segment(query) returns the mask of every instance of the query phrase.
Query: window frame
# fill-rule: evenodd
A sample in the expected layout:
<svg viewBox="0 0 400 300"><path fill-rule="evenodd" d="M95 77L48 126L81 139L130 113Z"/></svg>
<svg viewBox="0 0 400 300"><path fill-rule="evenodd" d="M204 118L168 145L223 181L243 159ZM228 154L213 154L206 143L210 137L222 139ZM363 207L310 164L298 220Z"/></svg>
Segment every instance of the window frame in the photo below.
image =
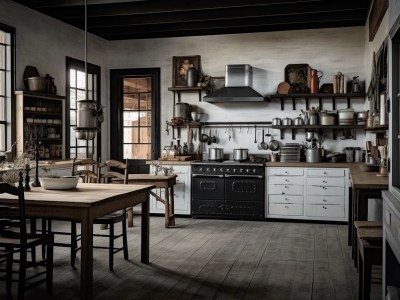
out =
<svg viewBox="0 0 400 300"><path fill-rule="evenodd" d="M10 42L8 46L10 47L9 67L10 75L5 77L5 92L4 99L5 97L4 105L5 119L0 121L0 125L5 127L5 133L4 137L1 137L6 148L7 149L0 149L0 151L4 151L10 149L12 143L16 138L16 130L14 125L16 121L15 110L15 95L16 63L15 59L16 55L16 47L15 43L16 39L16 29L6 24L0 23L0 30L10 35ZM5 73L8 69L6 66ZM7 63L7 55L6 57L6 65ZM7 78L9 78L9 84ZM7 88L7 87L9 87L9 92Z"/></svg>
<svg viewBox="0 0 400 300"><path fill-rule="evenodd" d="M75 132L71 129L70 114L70 90L71 86L70 81L70 70L75 69L84 72L85 68L85 62L80 60L69 57L66 57L66 107L65 111L66 121L66 136L65 143L66 147L65 152L66 158L71 158L71 142L70 144L71 135L75 136ZM100 159L101 155L101 132L98 132L95 139L86 141L86 146L77 146L73 148L86 148L86 158L92 158L96 161ZM101 105L101 67L97 65L87 63L87 70L88 74L96 74L96 82L93 81L92 82L93 86L96 83L96 101ZM93 158L90 154L90 150L91 146L93 149ZM92 91L94 89L92 85Z"/></svg>

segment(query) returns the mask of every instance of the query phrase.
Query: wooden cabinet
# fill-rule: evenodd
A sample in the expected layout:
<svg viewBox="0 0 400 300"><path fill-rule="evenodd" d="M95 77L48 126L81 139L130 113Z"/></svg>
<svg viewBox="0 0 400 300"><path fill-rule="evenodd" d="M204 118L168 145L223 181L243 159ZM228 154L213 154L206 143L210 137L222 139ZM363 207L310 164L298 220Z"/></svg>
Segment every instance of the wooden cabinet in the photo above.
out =
<svg viewBox="0 0 400 300"><path fill-rule="evenodd" d="M65 130L64 119L64 97L55 95L23 91L16 91L16 126L17 156L26 151L27 146L33 150L36 137L40 141L39 150L39 155L41 160L57 160L65 158L65 138L64 134Z"/></svg>
<svg viewBox="0 0 400 300"><path fill-rule="evenodd" d="M296 168L272 167L267 169L266 198L266 217L275 218L302 219L318 220L341 221L347 221L348 210L349 180L348 169L342 168Z"/></svg>
<svg viewBox="0 0 400 300"><path fill-rule="evenodd" d="M180 215L190 215L191 213L190 208L191 186L190 165L184 166L171 165L163 164L162 167L171 167L174 169L174 173L177 174L176 184L174 187L174 203L175 205L174 210L175 214ZM165 210L164 205L158 201L154 197L150 197L150 213L159 213L164 214ZM164 200L164 189L156 189L155 193L162 197ZM150 168L150 173L154 173L154 168L153 164Z"/></svg>

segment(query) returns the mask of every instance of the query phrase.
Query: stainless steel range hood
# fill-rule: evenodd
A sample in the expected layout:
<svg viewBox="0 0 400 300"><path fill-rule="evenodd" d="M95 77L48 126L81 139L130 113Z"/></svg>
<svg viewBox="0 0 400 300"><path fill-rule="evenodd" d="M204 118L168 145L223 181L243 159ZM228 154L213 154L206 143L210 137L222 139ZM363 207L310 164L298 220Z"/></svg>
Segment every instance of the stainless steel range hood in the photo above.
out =
<svg viewBox="0 0 400 300"><path fill-rule="evenodd" d="M205 96L203 100L207 102L238 102L265 101L265 97L256 91L252 87L252 76L253 74L251 65L245 64L241 64L239 65L226 65L225 76L225 87L220 89Z"/></svg>

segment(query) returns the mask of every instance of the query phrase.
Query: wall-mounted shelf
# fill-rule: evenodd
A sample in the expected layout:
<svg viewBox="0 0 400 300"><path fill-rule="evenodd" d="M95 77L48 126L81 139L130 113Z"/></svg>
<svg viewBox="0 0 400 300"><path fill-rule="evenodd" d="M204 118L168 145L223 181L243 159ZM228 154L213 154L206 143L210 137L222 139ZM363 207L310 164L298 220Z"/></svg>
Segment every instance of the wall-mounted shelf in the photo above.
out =
<svg viewBox="0 0 400 300"><path fill-rule="evenodd" d="M167 125L172 127L183 128L197 128L203 125L205 123L199 122L187 122L179 124L177 124L173 122L167 122Z"/></svg>
<svg viewBox="0 0 400 300"><path fill-rule="evenodd" d="M375 133L379 133L386 132L389 128L389 126L387 125L382 125L373 127L365 128L365 131L367 131Z"/></svg>
<svg viewBox="0 0 400 300"><path fill-rule="evenodd" d="M273 125L272 128L275 129L279 129L280 131L280 135L281 139L284 139L284 134L286 129L290 129L292 132L292 140L294 140L298 129L303 129L306 131L312 130L316 130L321 133L324 129L328 129L332 130L333 134L334 141L337 137L337 131L340 130L351 130L355 131L357 129L365 129L365 125ZM357 139L354 131L353 135L353 139Z"/></svg>
<svg viewBox="0 0 400 300"><path fill-rule="evenodd" d="M255 126L259 125L267 127L271 127L272 122L270 121L255 121L253 122L202 122L203 126L212 127L220 127L225 126L229 127L242 126L250 125Z"/></svg>
<svg viewBox="0 0 400 300"><path fill-rule="evenodd" d="M177 102L181 102L181 93L184 92L198 92L199 97L199 101L201 101L201 99L203 87L169 87L168 90L173 92L174 94L174 105L176 102L175 95L177 94L178 97Z"/></svg>
<svg viewBox="0 0 400 300"><path fill-rule="evenodd" d="M351 99L356 98L365 98L366 94L364 93L347 93L343 94L325 93L317 93L313 94L309 93L296 93L292 94L279 94L269 95L270 101L276 99L280 100L281 104L281 110L284 110L284 100L292 100L293 110L296 110L296 99L305 99L306 103L306 109L309 110L309 99L319 99L319 106L322 110L323 104L323 99L332 99L332 109L335 110L336 108L336 99L341 98L347 99L347 107L350 108L351 106Z"/></svg>

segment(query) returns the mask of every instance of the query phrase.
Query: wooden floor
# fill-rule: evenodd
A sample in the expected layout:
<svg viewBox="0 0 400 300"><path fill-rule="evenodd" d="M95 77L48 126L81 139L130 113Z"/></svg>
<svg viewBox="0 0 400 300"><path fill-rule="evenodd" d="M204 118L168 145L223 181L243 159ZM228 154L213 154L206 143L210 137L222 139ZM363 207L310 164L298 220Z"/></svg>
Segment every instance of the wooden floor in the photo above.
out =
<svg viewBox="0 0 400 300"><path fill-rule="evenodd" d="M140 264L140 218L135 218L135 228L128 228L130 261L125 261L121 252L115 256L114 274L108 270L107 250L94 249L94 299L254 299L283 300L290 299L339 300L357 299L357 274L351 259L351 248L347 246L347 225L302 223L219 220L177 218L177 228L164 229L164 219L160 217L151 217L150 229L151 233L150 265ZM79 299L79 270L80 266L79 252L75 270L69 266L69 249L57 247L55 251L54 270L54 294L51 300ZM27 292L27 299L44 299L44 285ZM374 284L371 299L380 299L380 284ZM0 299L4 299L4 284L0 282ZM95 243L102 242L96 238Z"/></svg>

